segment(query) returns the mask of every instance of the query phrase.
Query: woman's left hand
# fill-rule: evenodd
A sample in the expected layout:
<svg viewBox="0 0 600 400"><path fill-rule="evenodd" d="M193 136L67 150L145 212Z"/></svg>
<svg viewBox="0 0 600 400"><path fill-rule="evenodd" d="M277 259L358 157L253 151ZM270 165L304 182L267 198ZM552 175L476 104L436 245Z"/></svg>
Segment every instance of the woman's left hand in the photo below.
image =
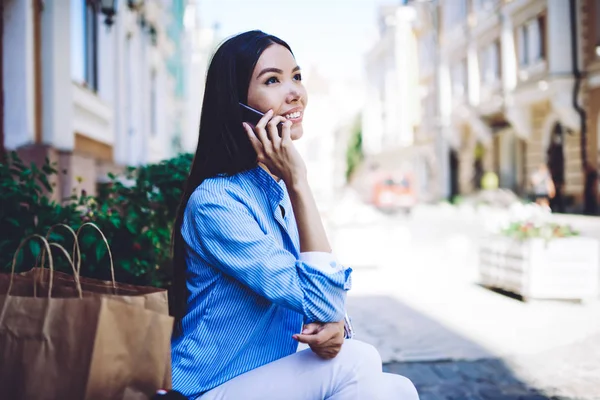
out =
<svg viewBox="0 0 600 400"><path fill-rule="evenodd" d="M312 351L320 357L324 359L332 359L339 353L344 342L344 320L336 323L313 323L305 325L301 334L292 335L294 339L302 343L308 344Z"/></svg>

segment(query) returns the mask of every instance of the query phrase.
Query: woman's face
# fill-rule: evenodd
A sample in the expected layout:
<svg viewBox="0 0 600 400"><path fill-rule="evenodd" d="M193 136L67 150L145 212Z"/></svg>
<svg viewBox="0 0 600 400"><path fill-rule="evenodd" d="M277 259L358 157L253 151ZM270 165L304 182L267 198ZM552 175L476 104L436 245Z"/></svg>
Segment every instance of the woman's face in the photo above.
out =
<svg viewBox="0 0 600 400"><path fill-rule="evenodd" d="M252 74L248 91L248 105L264 113L272 109L275 115L280 115L293 122L290 135L293 140L299 139L303 133L302 123L304 111L307 104L307 94L301 80L301 72L294 58L288 49L278 44L274 44L268 47L261 55Z"/></svg>

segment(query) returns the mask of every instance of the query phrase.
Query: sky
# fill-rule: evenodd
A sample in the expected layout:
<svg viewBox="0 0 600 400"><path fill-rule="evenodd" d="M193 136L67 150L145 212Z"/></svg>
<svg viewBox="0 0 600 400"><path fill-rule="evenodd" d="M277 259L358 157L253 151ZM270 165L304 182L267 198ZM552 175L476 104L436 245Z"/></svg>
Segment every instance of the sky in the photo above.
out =
<svg viewBox="0 0 600 400"><path fill-rule="evenodd" d="M321 76L335 80L360 79L364 78L364 56L377 38L377 9L380 4L400 4L401 0L209 0L198 0L200 19L203 26L211 26L216 23L220 24L218 35L224 38L246 30L259 29L277 36L286 41L291 47L299 64L306 74L316 67Z"/></svg>

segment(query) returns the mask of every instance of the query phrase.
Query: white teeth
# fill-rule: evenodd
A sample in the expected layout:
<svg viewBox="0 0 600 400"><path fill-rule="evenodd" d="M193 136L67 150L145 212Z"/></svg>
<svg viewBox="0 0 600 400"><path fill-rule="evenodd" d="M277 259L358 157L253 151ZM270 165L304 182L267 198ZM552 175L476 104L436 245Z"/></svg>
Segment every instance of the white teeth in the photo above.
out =
<svg viewBox="0 0 600 400"><path fill-rule="evenodd" d="M302 112L298 112L300 111L292 113L285 115L286 120L287 119L295 119L300 117L301 113Z"/></svg>

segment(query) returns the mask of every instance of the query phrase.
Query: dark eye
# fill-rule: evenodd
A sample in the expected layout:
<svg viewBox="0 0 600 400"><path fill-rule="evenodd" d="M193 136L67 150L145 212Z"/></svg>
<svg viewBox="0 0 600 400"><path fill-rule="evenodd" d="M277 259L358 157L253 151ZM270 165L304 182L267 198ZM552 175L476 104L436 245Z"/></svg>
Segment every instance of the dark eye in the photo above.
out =
<svg viewBox="0 0 600 400"><path fill-rule="evenodd" d="M302 77L301 73L296 73L298 74L294 75L294 79L298 81L302 81Z"/></svg>
<svg viewBox="0 0 600 400"><path fill-rule="evenodd" d="M270 78L264 83L268 85L273 84L279 82L277 78L276 77L272 77Z"/></svg>

